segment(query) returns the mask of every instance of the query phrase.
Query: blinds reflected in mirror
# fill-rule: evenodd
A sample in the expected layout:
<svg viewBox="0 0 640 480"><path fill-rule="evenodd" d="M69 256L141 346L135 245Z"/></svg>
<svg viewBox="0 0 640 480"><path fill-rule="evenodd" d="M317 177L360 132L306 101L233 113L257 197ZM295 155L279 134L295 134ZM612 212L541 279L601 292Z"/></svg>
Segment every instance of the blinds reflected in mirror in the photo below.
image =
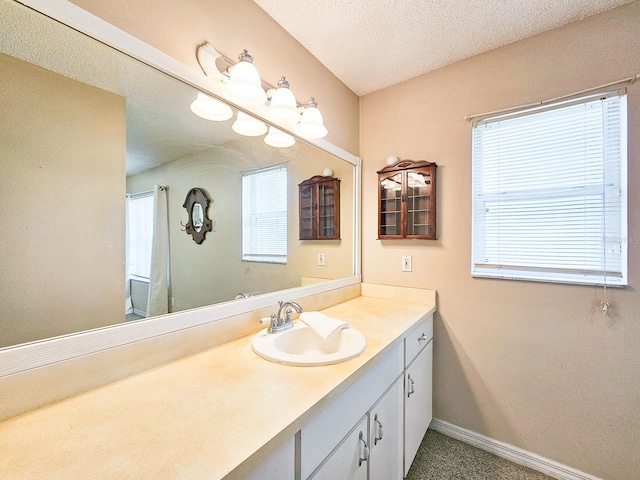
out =
<svg viewBox="0 0 640 480"><path fill-rule="evenodd" d="M242 226L243 250L242 257L243 261L248 261L272 263L287 263L287 169L283 166L243 173L242 182Z"/></svg>

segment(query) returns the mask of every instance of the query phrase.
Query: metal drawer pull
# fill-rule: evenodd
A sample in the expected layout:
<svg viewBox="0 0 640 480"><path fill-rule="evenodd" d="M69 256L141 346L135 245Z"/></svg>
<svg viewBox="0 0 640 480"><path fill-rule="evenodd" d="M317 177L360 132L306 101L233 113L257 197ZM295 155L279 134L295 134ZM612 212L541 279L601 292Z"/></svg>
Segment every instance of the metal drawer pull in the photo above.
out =
<svg viewBox="0 0 640 480"><path fill-rule="evenodd" d="M369 448L364 438L362 430L359 435L359 440L362 441L363 446L362 453L360 456L359 461L359 466L361 466L363 462L364 462L368 461L369 457Z"/></svg>
<svg viewBox="0 0 640 480"><path fill-rule="evenodd" d="M406 396L410 397L415 391L414 381L411 378L409 374L408 376L408 384L409 382L408 395Z"/></svg>
<svg viewBox="0 0 640 480"><path fill-rule="evenodd" d="M377 442L382 439L384 434L383 427L382 423L379 420L377 414L375 414L374 419L374 428L378 429L377 430L375 434L374 443L374 445L377 445Z"/></svg>
<svg viewBox="0 0 640 480"><path fill-rule="evenodd" d="M424 333L422 333L420 337L417 338L418 342L427 340L426 334Z"/></svg>

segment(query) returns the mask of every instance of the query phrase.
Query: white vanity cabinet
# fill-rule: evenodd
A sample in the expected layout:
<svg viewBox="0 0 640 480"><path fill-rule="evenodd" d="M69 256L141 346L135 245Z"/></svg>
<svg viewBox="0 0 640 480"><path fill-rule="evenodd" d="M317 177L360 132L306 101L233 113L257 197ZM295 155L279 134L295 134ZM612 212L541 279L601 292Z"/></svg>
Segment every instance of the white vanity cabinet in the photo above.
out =
<svg viewBox="0 0 640 480"><path fill-rule="evenodd" d="M404 475L406 476L432 419L432 390L433 320L431 316L419 324L406 336L405 341L404 410Z"/></svg>
<svg viewBox="0 0 640 480"><path fill-rule="evenodd" d="M365 374L336 399L327 405L300 430L300 479L305 480L325 479L401 480L407 473L432 418L432 345L433 319L431 314L408 332L403 341L391 351L373 368Z"/></svg>
<svg viewBox="0 0 640 480"><path fill-rule="evenodd" d="M344 449L351 452L358 451L363 443L359 439L359 432L355 432L356 428L363 420L367 422L362 429L364 442L369 446L368 413L397 379L401 378L403 370L403 344L398 344L373 368L367 372L336 399L327 405L302 427L300 434L300 462L302 479L318 478L351 479L345 474L325 478L324 467L330 468L332 472L350 472L353 467L352 456L340 453L338 458L350 463L343 463L333 457ZM356 459L355 463L359 470L368 471L368 463ZM402 404L398 401L397 409L402 410Z"/></svg>

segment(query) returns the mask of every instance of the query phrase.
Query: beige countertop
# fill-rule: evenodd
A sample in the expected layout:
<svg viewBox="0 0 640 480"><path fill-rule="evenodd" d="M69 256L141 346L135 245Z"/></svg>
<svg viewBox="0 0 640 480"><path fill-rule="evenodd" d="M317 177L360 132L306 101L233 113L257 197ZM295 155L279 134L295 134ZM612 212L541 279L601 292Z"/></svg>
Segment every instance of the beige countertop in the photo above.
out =
<svg viewBox="0 0 640 480"><path fill-rule="evenodd" d="M259 358L251 349L251 335L15 418L0 423L0 471L2 479L112 479L116 478L193 479L241 478L240 472L249 471L296 433L318 409L336 397L382 358L383 354L399 342L405 332L426 315L435 311L435 306L409 302L362 296L323 310L328 315L348 321L367 338L368 348L359 357L340 364L320 367L298 367L279 365Z"/></svg>

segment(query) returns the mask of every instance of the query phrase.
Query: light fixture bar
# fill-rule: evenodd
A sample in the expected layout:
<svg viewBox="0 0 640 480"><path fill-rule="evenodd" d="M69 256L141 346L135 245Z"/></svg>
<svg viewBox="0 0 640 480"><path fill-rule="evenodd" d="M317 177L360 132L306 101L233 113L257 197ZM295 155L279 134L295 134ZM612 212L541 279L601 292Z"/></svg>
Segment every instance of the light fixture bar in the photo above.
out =
<svg viewBox="0 0 640 480"><path fill-rule="evenodd" d="M254 95L250 95L249 90L255 94L254 90L259 82L266 93L265 104L271 108L267 115L274 121L279 124L294 126L296 134L308 139L317 139L322 138L328 134L323 118L317 107L317 103L313 97L303 105L297 101L289 89L289 84L283 76L278 83L278 88L262 80L252 64L253 59L246 49L239 56L239 62L233 61L218 51L209 42L198 47L196 54L197 60L205 75L219 78L229 88L233 82L232 91L228 92L239 104L257 104L263 102ZM236 88L232 73L233 67L239 66L252 68L251 75L241 75L243 83ZM247 85L246 103L241 99L245 94L239 90L245 88L243 84Z"/></svg>

